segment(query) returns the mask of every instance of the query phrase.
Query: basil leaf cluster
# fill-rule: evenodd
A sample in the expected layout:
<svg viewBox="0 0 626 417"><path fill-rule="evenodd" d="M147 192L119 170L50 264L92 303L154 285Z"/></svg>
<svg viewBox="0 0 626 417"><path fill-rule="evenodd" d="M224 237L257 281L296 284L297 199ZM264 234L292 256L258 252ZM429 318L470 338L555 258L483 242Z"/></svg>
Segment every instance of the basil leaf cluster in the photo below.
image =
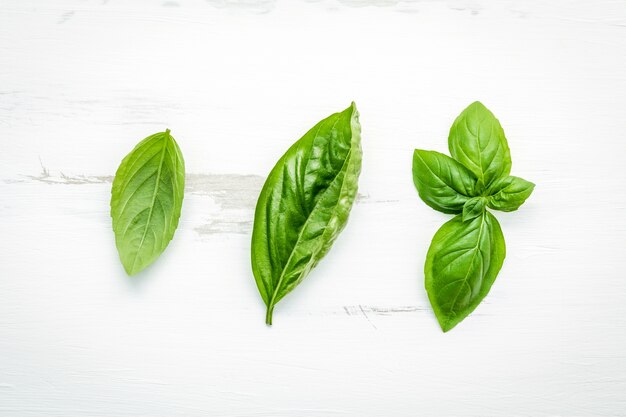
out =
<svg viewBox="0 0 626 417"><path fill-rule="evenodd" d="M256 206L252 238L251 253L252 269L259 292L267 307L266 323L271 326L274 307L280 300L297 286L326 254L346 224L352 206L356 197L362 157L360 127L356 106L353 102L346 110L331 115L318 123L288 149L271 171L262 189Z"/></svg>
<svg viewBox="0 0 626 417"><path fill-rule="evenodd" d="M468 316L479 304L489 292L503 264L506 253L505 241L498 221L486 208L504 211L516 211L532 193L535 184L510 174L512 163L508 143L501 125L492 112L479 102L473 102L457 117L450 130L448 145L451 157L435 151L414 150L412 171L414 183L422 200L433 209L456 216L437 230L428 251L425 264L425 285L429 299L442 330L447 332Z"/></svg>
<svg viewBox="0 0 626 417"><path fill-rule="evenodd" d="M135 275L155 261L168 245L176 230L181 212L184 193L185 171L183 156L169 129L145 138L123 159L115 175L112 187L111 210L112 223L116 244L121 262L129 275Z"/></svg>

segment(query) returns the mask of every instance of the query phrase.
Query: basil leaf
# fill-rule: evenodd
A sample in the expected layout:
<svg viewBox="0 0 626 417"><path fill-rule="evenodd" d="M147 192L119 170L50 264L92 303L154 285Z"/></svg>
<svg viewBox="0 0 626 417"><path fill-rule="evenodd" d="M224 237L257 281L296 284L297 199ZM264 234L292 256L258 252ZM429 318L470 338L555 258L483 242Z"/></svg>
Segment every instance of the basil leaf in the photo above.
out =
<svg viewBox="0 0 626 417"><path fill-rule="evenodd" d="M427 151L415 149L413 159L413 181L422 200L431 207L439 211L452 214L461 212L464 205L474 193L477 180L474 174L458 162L446 155L433 151Z"/></svg>
<svg viewBox="0 0 626 417"><path fill-rule="evenodd" d="M521 178L513 176L509 176L498 180L490 187L489 192L491 194L488 198L487 203L490 208L502 211L508 212L516 210L520 207L531 194L534 188L534 184Z"/></svg>
<svg viewBox="0 0 626 417"><path fill-rule="evenodd" d="M479 216L485 211L486 202L486 198L482 197L474 197L469 200L465 203L463 207L462 220L467 221Z"/></svg>
<svg viewBox="0 0 626 417"><path fill-rule="evenodd" d="M428 296L442 330L446 333L471 313L488 293L504 261L506 249L503 234L496 218L486 211L469 222L464 222L461 215L456 216L442 226L434 236L426 258L425 271L425 284Z"/></svg>
<svg viewBox="0 0 626 417"><path fill-rule="evenodd" d="M499 122L491 112L481 103L477 101L468 106L457 118L451 127L448 142L450 152L452 157L463 164L478 177L478 192L488 188L494 180L509 175L511 168L511 159L509 147L503 130Z"/></svg>
<svg viewBox="0 0 626 417"><path fill-rule="evenodd" d="M143 139L122 161L117 171L112 185L111 214L117 247L122 264L129 275L133 275L139 272L155 261L165 249L172 238L177 227L181 211L184 188L184 162L180 149L168 130L158 133Z"/></svg>
<svg viewBox="0 0 626 417"><path fill-rule="evenodd" d="M258 289L267 307L266 323L271 325L274 307L284 296L294 289L327 252L345 225L357 192L357 182L361 166L360 127L356 107L354 103L345 111L331 115L317 124L292 146L280 159L269 175L262 190L257 203L252 238L252 268Z"/></svg>

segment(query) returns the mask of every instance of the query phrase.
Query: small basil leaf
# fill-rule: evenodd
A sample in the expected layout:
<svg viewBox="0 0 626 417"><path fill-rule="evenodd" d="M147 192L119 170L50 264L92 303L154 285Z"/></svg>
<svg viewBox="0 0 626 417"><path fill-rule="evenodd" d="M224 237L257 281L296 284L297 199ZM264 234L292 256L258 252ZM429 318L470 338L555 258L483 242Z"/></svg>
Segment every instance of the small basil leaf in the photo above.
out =
<svg viewBox="0 0 626 417"><path fill-rule="evenodd" d="M496 218L485 210L481 215L468 222L464 222L461 215L456 216L441 227L434 236L426 258L425 271L425 286L433 309L443 331L447 332L471 313L488 293L504 261L506 249L503 234Z"/></svg>
<svg viewBox="0 0 626 417"><path fill-rule="evenodd" d="M501 125L494 115L481 102L474 102L461 113L454 122L451 128L448 141L449 149L452 157L463 164L479 178L478 190L482 191L488 188L494 180L509 175L511 168L511 159L509 147Z"/></svg>
<svg viewBox="0 0 626 417"><path fill-rule="evenodd" d="M513 176L509 176L498 180L490 187L489 192L491 194L488 198L487 203L490 208L502 211L508 212L516 210L520 207L531 194L535 186L532 182L527 181L521 178Z"/></svg>
<svg viewBox="0 0 626 417"><path fill-rule="evenodd" d="M354 102L347 110L332 115L318 123L291 147L280 159L269 175L262 190L257 203L252 238L252 268L259 291L267 307L266 323L271 325L274 307L284 296L294 289L327 252L345 225L357 192L357 182L361 167L360 123Z"/></svg>
<svg viewBox="0 0 626 417"><path fill-rule="evenodd" d="M458 162L446 155L433 151L420 150L416 149L413 156L413 181L422 200L431 207L439 211L452 214L461 212L464 205L474 193L477 180L474 174Z"/></svg>
<svg viewBox="0 0 626 417"><path fill-rule="evenodd" d="M122 161L116 173L112 187L111 210L112 223L120 259L127 273L133 275L139 272L155 261L165 249L172 238L177 227L181 211L184 191L184 162L180 149L168 130L158 133L143 139Z"/></svg>
<svg viewBox="0 0 626 417"><path fill-rule="evenodd" d="M463 214L462 219L464 222L475 218L481 215L485 210L486 202L486 198L482 197L474 197L469 200L464 204L463 209Z"/></svg>

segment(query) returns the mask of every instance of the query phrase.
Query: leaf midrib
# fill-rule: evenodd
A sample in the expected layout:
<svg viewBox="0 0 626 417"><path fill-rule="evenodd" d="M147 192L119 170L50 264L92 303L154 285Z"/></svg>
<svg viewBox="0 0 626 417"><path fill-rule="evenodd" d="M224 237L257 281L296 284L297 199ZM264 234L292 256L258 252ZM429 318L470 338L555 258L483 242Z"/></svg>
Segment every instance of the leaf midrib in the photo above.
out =
<svg viewBox="0 0 626 417"><path fill-rule="evenodd" d="M303 235L303 233L318 205L323 199L326 194L339 176L344 171L344 167L348 164L352 157L352 143L346 159L340 170L337 173L327 188L317 201L299 232L298 237L284 266L276 286L272 292L272 296L267 307L270 309L275 305L275 300L284 279L287 268L298 246ZM335 208L340 200L338 198ZM324 229L326 230L328 223Z"/></svg>
<svg viewBox="0 0 626 417"><path fill-rule="evenodd" d="M451 189L462 196L471 197L471 196L463 192L459 191L450 184L447 183L441 179L441 176L434 172L430 166L421 155L418 151L416 154L422 162L423 164L439 183L442 184L439 188L447 188ZM422 179L418 175L418 181L423 183L426 185L430 185L420 180ZM455 161L465 168L467 168L460 163L461 162ZM463 173L460 175L465 175L468 173Z"/></svg>
<svg viewBox="0 0 626 417"><path fill-rule="evenodd" d="M469 263L470 267L466 273L465 277L462 280L462 284L457 292L449 310L450 314L454 312L454 308L461 290L466 283L469 287L468 280L469 274L475 257L477 252L481 252L479 248L486 218L486 211L482 215L481 223L476 245L470 249L474 252L471 259ZM452 320L448 317L447 324ZM470 285L470 293L474 292L473 291Z"/></svg>
<svg viewBox="0 0 626 417"><path fill-rule="evenodd" d="M476 141L478 152L478 162L477 166L480 172L480 175L477 175L484 185L484 179L485 171L483 170L482 159L482 152L480 144L480 131L481 125L479 121L477 129L475 135L471 132L468 122L468 117L464 117L464 122L466 130L473 136L475 136ZM459 143L459 147L469 160L475 164L474 162L464 150L462 150L462 147Z"/></svg>
<svg viewBox="0 0 626 417"><path fill-rule="evenodd" d="M137 248L130 271L132 273L134 273L134 268L145 240L149 227L154 209L155 204L157 195L159 190L159 186L162 169L164 160L165 152L167 148L169 141L171 137L168 130L165 134L167 135L164 141L156 177L155 184L148 215L145 225L141 240Z"/></svg>

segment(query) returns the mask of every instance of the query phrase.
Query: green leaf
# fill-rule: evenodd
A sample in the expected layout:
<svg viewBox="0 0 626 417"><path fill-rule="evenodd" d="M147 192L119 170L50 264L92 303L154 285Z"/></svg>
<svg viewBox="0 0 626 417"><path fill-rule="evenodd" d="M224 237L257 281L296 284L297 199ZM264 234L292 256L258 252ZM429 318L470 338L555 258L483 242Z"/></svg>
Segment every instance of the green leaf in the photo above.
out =
<svg viewBox="0 0 626 417"><path fill-rule="evenodd" d="M184 161L180 150L169 130L158 133L143 139L122 161L116 173L112 187L111 214L117 247L122 264L129 275L133 275L139 272L155 261L165 249L172 238L177 227L181 211L184 189Z"/></svg>
<svg viewBox="0 0 626 417"><path fill-rule="evenodd" d="M287 294L294 289L327 252L345 225L357 192L357 183L361 165L360 127L356 107L354 103L344 111L332 115L317 124L292 146L280 159L269 175L262 190L257 203L252 238L252 268L259 291L267 307L266 323L271 325L274 306Z"/></svg>
<svg viewBox="0 0 626 417"><path fill-rule="evenodd" d="M425 271L425 286L433 309L443 331L447 332L471 313L488 293L504 261L506 249L503 234L496 218L487 211L469 222L464 222L461 215L456 216L442 226L434 236L426 258Z"/></svg>
<svg viewBox="0 0 626 417"><path fill-rule="evenodd" d="M498 180L490 187L489 192L491 194L488 198L487 203L490 208L502 211L508 212L516 210L520 207L531 194L535 186L532 182L527 181L521 178L513 176L509 176Z"/></svg>
<svg viewBox="0 0 626 417"><path fill-rule="evenodd" d="M481 103L477 101L468 106L457 118L451 127L448 142L450 152L452 157L463 164L478 177L478 192L486 189L498 178L507 176L511 169L511 159L509 147L503 130L499 122L491 112Z"/></svg>
<svg viewBox="0 0 626 417"><path fill-rule="evenodd" d="M475 218L481 215L485 211L486 203L487 198L481 197L474 197L469 200L464 204L463 209L463 213L462 220L467 221Z"/></svg>
<svg viewBox="0 0 626 417"><path fill-rule="evenodd" d="M452 214L461 212L464 205L474 193L477 180L474 174L458 162L446 155L433 151L415 149L413 159L413 181L422 200L431 207L439 211Z"/></svg>

